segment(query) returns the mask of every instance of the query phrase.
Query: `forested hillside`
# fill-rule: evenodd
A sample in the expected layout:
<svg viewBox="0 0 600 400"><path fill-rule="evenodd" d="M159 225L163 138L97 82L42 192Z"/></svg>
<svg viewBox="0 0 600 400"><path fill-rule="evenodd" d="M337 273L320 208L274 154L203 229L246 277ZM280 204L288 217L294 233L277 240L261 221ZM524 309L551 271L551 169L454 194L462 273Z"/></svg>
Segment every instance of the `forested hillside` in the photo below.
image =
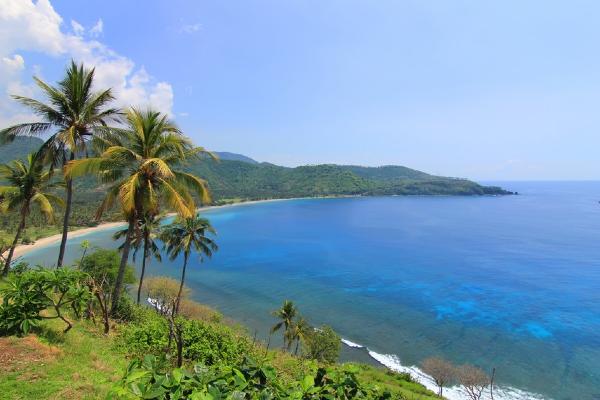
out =
<svg viewBox="0 0 600 400"><path fill-rule="evenodd" d="M267 163L259 163L248 157L239 154L222 152L218 154L221 160L215 161L204 157L189 163L185 168L208 181L215 203L234 200L326 196L359 195L466 195L509 194L500 188L483 186L468 180L433 176L423 172L400 166L364 167L327 164L304 166L289 168ZM72 222L72 226L84 226L96 224L91 218L106 189L92 177L87 177L76 180L76 194ZM0 146L0 162L5 163L17 158L23 158L27 153L38 150L43 140L36 138L17 138L14 142ZM0 228L7 229L15 223L9 216L2 216L0 220ZM112 214L105 215L104 220L120 219L119 210L114 210ZM44 223L42 219L32 215L32 225L37 226Z"/></svg>

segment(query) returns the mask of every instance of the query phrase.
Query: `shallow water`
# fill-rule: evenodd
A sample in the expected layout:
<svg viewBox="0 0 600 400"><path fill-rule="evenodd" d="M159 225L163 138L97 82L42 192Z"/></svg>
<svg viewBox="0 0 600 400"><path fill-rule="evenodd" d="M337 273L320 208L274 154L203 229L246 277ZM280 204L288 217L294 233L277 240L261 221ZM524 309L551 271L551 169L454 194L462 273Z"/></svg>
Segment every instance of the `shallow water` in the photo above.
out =
<svg viewBox="0 0 600 400"><path fill-rule="evenodd" d="M491 197L392 197L298 200L247 205L206 211L218 231L219 250L213 259L201 265L197 260L189 270L187 281L199 301L209 303L265 338L273 321L269 313L287 298L295 301L304 315L315 324L329 324L345 338L367 348L388 365L415 365L428 356L440 355L457 363L474 363L487 370L496 367L498 384L538 393L553 399L600 399L600 247L600 182L502 183L507 189L519 191L519 196ZM108 230L70 240L67 255L72 260L80 256L79 243L85 238L97 246L114 246ZM179 276L180 261L152 263L150 273ZM28 260L47 264L55 259L55 247L29 253ZM366 349L345 347L345 357L362 358L369 357ZM511 393L504 398L532 398L531 394Z"/></svg>

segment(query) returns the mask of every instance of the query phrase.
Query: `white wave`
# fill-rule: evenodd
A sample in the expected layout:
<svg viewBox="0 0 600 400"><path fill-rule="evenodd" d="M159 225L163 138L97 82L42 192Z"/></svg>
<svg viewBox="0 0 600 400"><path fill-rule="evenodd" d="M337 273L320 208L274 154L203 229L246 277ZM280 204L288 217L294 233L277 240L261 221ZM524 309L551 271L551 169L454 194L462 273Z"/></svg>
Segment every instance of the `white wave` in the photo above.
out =
<svg viewBox="0 0 600 400"><path fill-rule="evenodd" d="M437 386L432 378L415 366L406 366L402 365L398 356L394 355L377 353L367 348L369 355L379 363L396 372L410 373L413 378L427 388L437 393ZM500 387L494 386L494 400L551 400L540 395L509 387ZM452 400L468 400L469 398L462 388L456 386L448 388L444 388L443 394L445 399ZM491 398L488 387L480 400L490 400Z"/></svg>
<svg viewBox="0 0 600 400"><path fill-rule="evenodd" d="M342 338L341 341L343 343L349 347L356 348L364 348L364 346L357 343L356 343L344 338Z"/></svg>

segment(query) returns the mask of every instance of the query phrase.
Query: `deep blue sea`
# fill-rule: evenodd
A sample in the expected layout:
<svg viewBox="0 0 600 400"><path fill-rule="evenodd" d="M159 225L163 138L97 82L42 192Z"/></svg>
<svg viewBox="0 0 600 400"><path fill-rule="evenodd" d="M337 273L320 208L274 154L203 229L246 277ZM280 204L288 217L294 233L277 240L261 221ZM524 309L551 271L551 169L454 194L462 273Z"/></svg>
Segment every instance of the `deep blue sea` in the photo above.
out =
<svg viewBox="0 0 600 400"><path fill-rule="evenodd" d="M365 347L344 347L343 358L375 361L373 357L396 369L417 365L426 357L438 355L459 363L472 363L488 370L497 368L497 382L506 392L496 398L534 398L533 392L554 399L600 399L600 182L502 182L504 188L519 192L519 196L481 197L379 197L277 201L210 210L205 213L218 231L219 250L210 262L192 264L186 280L197 300L211 305L249 327L250 331L265 339L273 320L269 313L290 298L313 324L329 324L347 340ZM69 241L70 260L80 257L79 243L85 238L97 246L114 246L110 231L102 231ZM151 274L180 276L180 261L151 263ZM56 246L29 253L27 260L48 264L55 261ZM450 391L451 398L461 398L458 393Z"/></svg>

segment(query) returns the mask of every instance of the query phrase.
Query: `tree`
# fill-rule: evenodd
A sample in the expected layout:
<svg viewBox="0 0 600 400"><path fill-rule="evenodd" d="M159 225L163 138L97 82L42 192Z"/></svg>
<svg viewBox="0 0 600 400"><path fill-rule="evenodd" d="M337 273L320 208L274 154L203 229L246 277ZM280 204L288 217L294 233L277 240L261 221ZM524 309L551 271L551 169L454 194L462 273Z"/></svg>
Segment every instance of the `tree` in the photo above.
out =
<svg viewBox="0 0 600 400"><path fill-rule="evenodd" d="M160 262L162 260L161 251L157 244L157 241L163 218L163 216L154 216L150 214L146 214L139 220L137 230L140 233L134 237L131 244L134 250L133 255L133 261L135 262L137 254L142 247L143 251L142 266L138 287L137 296L137 304L140 305L142 287L147 263L147 260L151 257L153 257ZM128 229L123 229L115 233L113 237L119 239L126 236ZM123 244L120 249L125 245Z"/></svg>
<svg viewBox="0 0 600 400"><path fill-rule="evenodd" d="M434 358L429 358L423 361L422 365L422 369L425 373L433 378L438 388L438 394L441 398L443 394L443 387L449 385L456 379L457 371L455 366L451 363L441 358L433 357Z"/></svg>
<svg viewBox="0 0 600 400"><path fill-rule="evenodd" d="M469 365L464 365L460 367L459 366L457 374L460 385L461 384L471 400L480 400L484 390L490 383L490 379L486 373L479 368Z"/></svg>
<svg viewBox="0 0 600 400"><path fill-rule="evenodd" d="M89 278L87 284L101 311L104 325L104 332L108 333L110 328L109 321L111 298L111 292L118 275L120 264L120 257L117 250L99 249L85 256L80 263L80 270L88 274ZM135 282L135 275L134 268L128 265L125 271L124 280L127 284Z"/></svg>
<svg viewBox="0 0 600 400"><path fill-rule="evenodd" d="M33 153L28 156L27 161L15 160L8 164L0 164L0 180L8 182L9 186L0 186L0 208L2 212L19 212L20 219L15 235L4 264L3 277L8 274L16 246L25 227L27 218L31 211L32 206L36 205L49 222L54 222L54 211L52 203L62 205L62 199L46 191L57 185L51 182L51 173L45 169L38 153Z"/></svg>
<svg viewBox="0 0 600 400"><path fill-rule="evenodd" d="M175 307L174 315L178 312L182 291L184 286L186 270L189 257L192 251L199 253L200 261L203 261L205 257L211 257L214 251L218 249L217 244L208 235L216 235L216 232L208 220L197 215L186 218L178 218L171 224L166 226L161 235L163 241L167 252L171 260L176 259L182 252L184 257L180 286Z"/></svg>
<svg viewBox="0 0 600 400"><path fill-rule="evenodd" d="M128 260L131 243L134 238L137 221L145 215L155 216L159 214L161 205L176 212L183 218L192 217L195 213L195 203L193 195L197 196L202 204L209 202L210 198L205 181L193 175L176 169L184 161L201 153L209 153L200 147L195 147L165 115L152 110L142 111L133 108L127 111L124 128L112 128L103 130L103 134L94 137L94 147L99 156L85 159L70 161L65 169L67 176L71 178L85 174L96 174L103 183L112 183L96 215L97 219L117 201L129 225L122 250L120 270L114 287L112 310L116 309L121 294L123 272Z"/></svg>
<svg viewBox="0 0 600 400"><path fill-rule="evenodd" d="M80 247L82 250L82 254L79 264L80 267L90 246L90 242L87 240L83 240L80 245Z"/></svg>
<svg viewBox="0 0 600 400"><path fill-rule="evenodd" d="M307 334L305 339L306 347L304 351L305 356L308 358L327 363L335 363L338 359L341 346L341 339L330 326L322 326L321 328L317 328L312 330Z"/></svg>
<svg viewBox="0 0 600 400"><path fill-rule="evenodd" d="M295 347L294 354L297 355L298 353L299 346L301 342L305 343L308 336L313 329L305 318L299 317L297 321L293 323L292 328L290 331L290 335L288 343L289 347L293 341L296 341L296 345Z"/></svg>
<svg viewBox="0 0 600 400"><path fill-rule="evenodd" d="M294 322L297 315L298 311L293 302L289 300L285 300L281 308L272 312L273 316L280 320L271 328L271 333L276 332L283 328L283 348L289 350L291 346L291 333Z"/></svg>
<svg viewBox="0 0 600 400"><path fill-rule="evenodd" d="M94 69L84 68L83 64L78 65L72 60L64 78L54 87L34 76L35 81L47 98L47 103L21 96L12 96L15 100L29 108L43 121L19 124L0 130L0 141L5 143L13 141L17 136L37 136L53 131L51 135L43 145L42 150L51 162L53 167L58 164L63 165L69 160L74 160L78 155L87 154L87 143L93 136L98 127L106 126L109 121L118 117L119 113L116 108L107 108L107 104L114 99L110 89L98 91L93 91ZM57 264L57 268L62 266L67 239L72 200L73 184L71 177L66 177L66 204L63 221L62 237Z"/></svg>

